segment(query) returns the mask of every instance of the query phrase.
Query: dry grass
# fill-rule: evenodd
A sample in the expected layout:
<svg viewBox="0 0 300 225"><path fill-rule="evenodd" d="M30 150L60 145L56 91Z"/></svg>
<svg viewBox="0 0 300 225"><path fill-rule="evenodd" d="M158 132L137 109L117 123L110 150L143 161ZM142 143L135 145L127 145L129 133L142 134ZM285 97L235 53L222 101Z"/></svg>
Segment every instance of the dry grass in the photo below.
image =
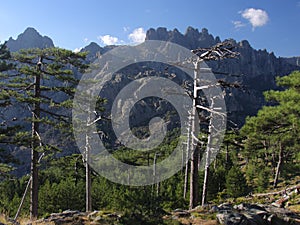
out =
<svg viewBox="0 0 300 225"><path fill-rule="evenodd" d="M198 225L218 225L217 221L215 220L204 220L200 218L193 218L195 219L187 218L182 218L177 220L179 221L179 222L185 225L191 225L189 224Z"/></svg>
<svg viewBox="0 0 300 225"><path fill-rule="evenodd" d="M7 224L8 222L6 218L3 214L0 214L0 223Z"/></svg>
<svg viewBox="0 0 300 225"><path fill-rule="evenodd" d="M300 215L300 204L296 204L298 205L292 205L288 207L288 209Z"/></svg>

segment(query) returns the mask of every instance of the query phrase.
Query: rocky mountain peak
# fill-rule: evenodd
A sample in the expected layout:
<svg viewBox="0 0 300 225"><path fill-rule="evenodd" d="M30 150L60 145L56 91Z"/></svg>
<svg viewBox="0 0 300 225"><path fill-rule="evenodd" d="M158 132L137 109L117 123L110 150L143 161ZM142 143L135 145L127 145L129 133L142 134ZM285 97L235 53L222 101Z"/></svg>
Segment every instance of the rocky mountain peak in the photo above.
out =
<svg viewBox="0 0 300 225"><path fill-rule="evenodd" d="M24 32L19 35L18 36L16 40L15 41L12 37L7 41L7 45L9 49L13 52L17 51L21 49L36 48L43 48L54 47L54 43L53 42L49 37L40 35L38 31L33 28L29 27Z"/></svg>
<svg viewBox="0 0 300 225"><path fill-rule="evenodd" d="M91 43L82 49L81 51L87 51L91 54L96 54L97 52L101 52L102 50L102 49L97 43L93 42L91 42Z"/></svg>
<svg viewBox="0 0 300 225"><path fill-rule="evenodd" d="M246 40L241 40L243 41L239 42L239 46L242 48L251 48L251 47L250 43Z"/></svg>
<svg viewBox="0 0 300 225"><path fill-rule="evenodd" d="M204 28L203 28L200 33L199 30L189 26L186 31L185 34L180 33L176 28L172 31L165 29L167 28L161 27L157 28L156 30L152 28L147 31L146 36L146 40L156 40L169 41L183 46L187 48L192 49L203 47L208 47L212 46L217 43L220 42L220 37L214 38L213 35L209 34L208 29Z"/></svg>

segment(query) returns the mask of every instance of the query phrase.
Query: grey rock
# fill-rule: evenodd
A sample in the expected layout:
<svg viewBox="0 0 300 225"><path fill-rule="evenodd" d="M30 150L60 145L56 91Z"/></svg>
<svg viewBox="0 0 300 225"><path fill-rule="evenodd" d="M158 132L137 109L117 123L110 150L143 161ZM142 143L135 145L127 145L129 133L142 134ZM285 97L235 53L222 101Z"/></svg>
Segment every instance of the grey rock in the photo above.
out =
<svg viewBox="0 0 300 225"><path fill-rule="evenodd" d="M220 211L231 211L233 206L232 204L228 203L222 203L224 204L220 204L218 207Z"/></svg>
<svg viewBox="0 0 300 225"><path fill-rule="evenodd" d="M210 211L211 213L215 213L220 211L219 207L214 205L214 206L211 207Z"/></svg>
<svg viewBox="0 0 300 225"><path fill-rule="evenodd" d="M300 218L297 214L293 213L286 209L271 207L273 206L266 206L254 204L246 204L242 203L242 204L231 207L231 210L227 210L230 206L225 204L219 208L219 209L223 207L227 211L221 211L217 214L217 218L220 224L229 225L243 225L241 224L248 225L284 225L293 224L292 221L300 219ZM298 223L293 223L296 224Z"/></svg>
<svg viewBox="0 0 300 225"><path fill-rule="evenodd" d="M152 28L147 31L145 40L154 40L169 41L178 44L187 48L192 49L208 47L212 46L220 41L219 37L215 39L211 34L209 34L207 29L203 28L201 32L197 31L199 30L192 27L188 27L185 33L186 34L182 34L176 29L172 30L174 31L169 31L165 28L164 27L160 27L156 29L156 30Z"/></svg>
<svg viewBox="0 0 300 225"><path fill-rule="evenodd" d="M101 216L97 216L93 221L95 222L99 222L103 221L103 218Z"/></svg>
<svg viewBox="0 0 300 225"><path fill-rule="evenodd" d="M177 217L175 218L185 217L189 217L191 216L190 212L189 212L185 210L179 209L177 209L172 212L174 213L172 213L174 218Z"/></svg>
<svg viewBox="0 0 300 225"><path fill-rule="evenodd" d="M46 36L42 36L33 28L29 27L22 33L18 36L16 40L12 39L14 38L10 38L7 42L7 47L13 52L17 51L21 49L36 48L49 48L54 47L54 43L53 42L50 38Z"/></svg>

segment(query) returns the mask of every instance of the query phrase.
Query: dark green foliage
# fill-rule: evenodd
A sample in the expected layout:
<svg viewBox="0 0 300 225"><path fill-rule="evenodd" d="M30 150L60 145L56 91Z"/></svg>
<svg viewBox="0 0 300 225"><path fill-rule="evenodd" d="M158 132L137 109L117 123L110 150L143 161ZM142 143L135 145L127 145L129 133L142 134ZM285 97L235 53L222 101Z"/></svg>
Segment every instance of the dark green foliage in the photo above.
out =
<svg viewBox="0 0 300 225"><path fill-rule="evenodd" d="M245 195L247 192L247 187L246 180L243 173L239 167L235 166L233 166L229 171L226 177L226 191L228 195L235 198Z"/></svg>
<svg viewBox="0 0 300 225"><path fill-rule="evenodd" d="M0 96L2 111L9 109L17 112L14 118L5 118L6 121L11 120L15 121L22 120L26 120L16 130L12 122L7 123L6 130L0 133L8 133L8 131L15 133L13 136L18 138L9 138L9 136L2 137L2 142L6 142L23 146L29 146L31 142L31 136L29 127L31 122L39 123L40 127L40 137L49 137L42 140L43 146L49 149L56 149L58 145L53 144L50 137L54 134L64 139L65 144L70 136L71 124L70 110L72 106L72 101L78 80L74 73L82 72L88 66L83 62L87 53L75 53L68 50L57 48L48 48L44 49L33 49L21 50L16 53L6 55L7 59L14 65L14 68L7 68L11 70L2 76L0 87L1 92ZM41 76L41 85L39 88L41 92L37 98L34 95L35 82L33 77ZM31 113L37 103L41 104L39 110L41 114L39 118L32 119ZM18 109L24 110L29 112L24 114L28 118L19 118ZM62 144L62 140L56 140L56 143Z"/></svg>
<svg viewBox="0 0 300 225"><path fill-rule="evenodd" d="M271 91L265 92L266 99L274 104L273 106L266 106L261 109L255 117L247 118L246 123L241 130L242 134L244 137L244 148L243 155L246 159L248 163L253 164L248 167L247 175L252 176L247 179L249 180L253 180L255 173L255 168L251 168L255 165L259 170L258 172L259 176L266 176L261 174L262 170L273 171L273 184L276 188L280 174L286 176L295 175L297 170L287 170L293 166L299 164L299 159L297 159L297 155L299 152L299 146L300 140L299 136L300 122L300 72L294 72L286 77L277 78L277 84L288 88L282 91ZM264 189L267 185L261 183L257 186Z"/></svg>
<svg viewBox="0 0 300 225"><path fill-rule="evenodd" d="M269 187L270 183L270 173L269 168L263 168L258 172L257 183L257 190L258 192L262 192L266 190Z"/></svg>
<svg viewBox="0 0 300 225"><path fill-rule="evenodd" d="M2 44L0 44L0 73L6 71L7 71L13 68L13 64L8 62L8 61L11 57L11 55L6 45L6 43Z"/></svg>

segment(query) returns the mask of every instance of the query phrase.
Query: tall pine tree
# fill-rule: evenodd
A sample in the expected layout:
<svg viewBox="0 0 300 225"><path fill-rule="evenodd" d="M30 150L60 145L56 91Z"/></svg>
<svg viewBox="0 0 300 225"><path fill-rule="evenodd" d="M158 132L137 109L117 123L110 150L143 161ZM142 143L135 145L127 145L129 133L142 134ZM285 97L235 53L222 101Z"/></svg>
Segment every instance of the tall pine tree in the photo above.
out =
<svg viewBox="0 0 300 225"><path fill-rule="evenodd" d="M48 48L44 49L32 49L22 50L16 53L12 54L12 60L16 67L6 75L4 81L1 86L3 90L5 89L8 94L9 104L16 116L15 120L22 119L17 117L28 116L22 123L24 129L19 134L21 140L20 144L31 148L31 193L30 214L32 220L38 217L38 161L40 156L46 151L59 149L62 140L53 140L50 135L54 135L55 139L64 134L64 131L71 131L71 114L70 109L72 106L72 100L78 81L74 74L75 70L83 72L88 66L83 62L87 53L75 53L71 51L58 48ZM16 110L15 106L21 107L24 110L28 110L28 112L21 113ZM26 122L30 120L30 124Z"/></svg>
<svg viewBox="0 0 300 225"><path fill-rule="evenodd" d="M273 103L273 106L266 106L258 112L257 116L253 117L247 118L246 123L242 129L242 133L245 137L245 148L248 158L254 162L258 166L260 165L268 167L272 167L274 179L273 180L273 186L276 187L278 183L279 177L285 163L290 163L294 164L297 153L299 153L299 146L300 140L299 136L300 122L300 72L294 72L287 76L279 78L277 78L277 84L286 88L284 91L271 91L265 92L266 100Z"/></svg>

